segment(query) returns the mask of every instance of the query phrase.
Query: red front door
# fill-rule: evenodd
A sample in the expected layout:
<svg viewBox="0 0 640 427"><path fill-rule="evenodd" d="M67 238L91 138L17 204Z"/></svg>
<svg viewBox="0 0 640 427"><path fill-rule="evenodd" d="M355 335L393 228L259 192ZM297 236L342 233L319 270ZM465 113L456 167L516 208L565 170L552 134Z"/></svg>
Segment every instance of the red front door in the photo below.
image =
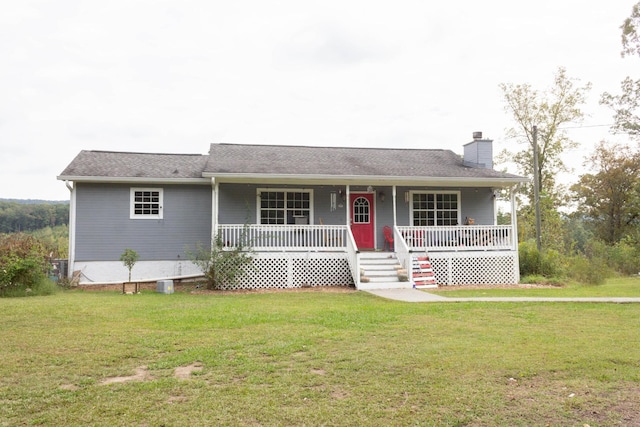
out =
<svg viewBox="0 0 640 427"><path fill-rule="evenodd" d="M374 214L374 198L372 193L350 193L351 220L351 228L356 244L359 249L375 249L375 241L374 237L375 233Z"/></svg>

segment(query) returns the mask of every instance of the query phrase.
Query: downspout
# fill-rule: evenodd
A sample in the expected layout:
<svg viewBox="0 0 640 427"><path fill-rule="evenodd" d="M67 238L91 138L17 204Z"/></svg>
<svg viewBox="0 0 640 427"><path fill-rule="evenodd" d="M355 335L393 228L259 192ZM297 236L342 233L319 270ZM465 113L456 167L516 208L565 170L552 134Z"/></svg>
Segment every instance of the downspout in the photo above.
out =
<svg viewBox="0 0 640 427"><path fill-rule="evenodd" d="M76 219L76 191L74 185L65 179L65 186L69 189L70 193L69 220L69 229L68 227L69 235L68 261L67 270L67 278L72 279L74 269L75 261L75 249Z"/></svg>
<svg viewBox="0 0 640 427"><path fill-rule="evenodd" d="M212 195L211 218L211 227L212 225L211 234L211 242L212 248L215 243L218 232L218 195L219 185L216 181L215 177L211 177Z"/></svg>

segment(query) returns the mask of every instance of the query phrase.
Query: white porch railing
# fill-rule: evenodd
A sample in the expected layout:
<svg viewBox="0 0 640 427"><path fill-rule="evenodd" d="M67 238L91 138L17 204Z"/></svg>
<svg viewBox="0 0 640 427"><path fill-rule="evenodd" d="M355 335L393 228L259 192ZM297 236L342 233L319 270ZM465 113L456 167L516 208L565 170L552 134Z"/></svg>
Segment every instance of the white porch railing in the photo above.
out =
<svg viewBox="0 0 640 427"><path fill-rule="evenodd" d="M425 227L401 226L397 227L401 239L405 241L410 250L431 252L444 251L475 251L498 250L516 250L516 236L512 225L463 225L461 226L439 226Z"/></svg>
<svg viewBox="0 0 640 427"><path fill-rule="evenodd" d="M307 250L326 251L345 250L347 243L347 227L342 225L233 225L218 225L218 234L225 246L235 246L241 243L257 251L297 251Z"/></svg>
<svg viewBox="0 0 640 427"><path fill-rule="evenodd" d="M347 259L354 283L358 290L360 286L360 253L358 249L354 238L352 233L350 229L346 229L346 238Z"/></svg>
<svg viewBox="0 0 640 427"><path fill-rule="evenodd" d="M407 271L408 279L411 280L412 255L409 247L406 241L403 236L399 230L399 227L395 226L394 229L394 250L396 254L398 261Z"/></svg>

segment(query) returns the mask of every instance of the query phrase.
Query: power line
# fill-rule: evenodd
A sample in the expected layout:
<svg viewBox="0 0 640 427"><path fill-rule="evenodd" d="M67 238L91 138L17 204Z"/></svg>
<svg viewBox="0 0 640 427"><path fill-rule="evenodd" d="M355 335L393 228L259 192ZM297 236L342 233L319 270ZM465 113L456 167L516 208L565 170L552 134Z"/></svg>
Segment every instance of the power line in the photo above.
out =
<svg viewBox="0 0 640 427"><path fill-rule="evenodd" d="M568 129L575 129L586 128L605 127L610 127L614 125L615 124L600 124L596 125L582 125L578 126L562 127L557 128L563 130Z"/></svg>

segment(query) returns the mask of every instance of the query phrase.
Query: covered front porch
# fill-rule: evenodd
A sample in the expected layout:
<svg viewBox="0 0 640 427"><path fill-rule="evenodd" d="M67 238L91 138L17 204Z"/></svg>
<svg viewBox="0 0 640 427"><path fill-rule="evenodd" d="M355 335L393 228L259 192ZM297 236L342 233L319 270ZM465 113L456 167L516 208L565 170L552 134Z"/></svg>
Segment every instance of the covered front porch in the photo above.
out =
<svg viewBox="0 0 640 427"><path fill-rule="evenodd" d="M343 225L295 225L224 224L217 227L218 235L224 245L232 247L242 243L254 251L255 268L248 272L247 284L240 283L238 287L272 287L273 283L259 284L265 280L278 282L277 287L294 287L345 284L355 285L359 289L374 288L376 284L361 281L361 257L371 252L361 250L357 245L350 227ZM514 283L519 281L516 228L511 225L461 225L457 226L393 226L393 242L387 250L388 256L397 259L400 269L406 270L406 281L398 282L395 287L413 287L414 282L412 265L416 257L427 255L431 258L437 285Z"/></svg>

